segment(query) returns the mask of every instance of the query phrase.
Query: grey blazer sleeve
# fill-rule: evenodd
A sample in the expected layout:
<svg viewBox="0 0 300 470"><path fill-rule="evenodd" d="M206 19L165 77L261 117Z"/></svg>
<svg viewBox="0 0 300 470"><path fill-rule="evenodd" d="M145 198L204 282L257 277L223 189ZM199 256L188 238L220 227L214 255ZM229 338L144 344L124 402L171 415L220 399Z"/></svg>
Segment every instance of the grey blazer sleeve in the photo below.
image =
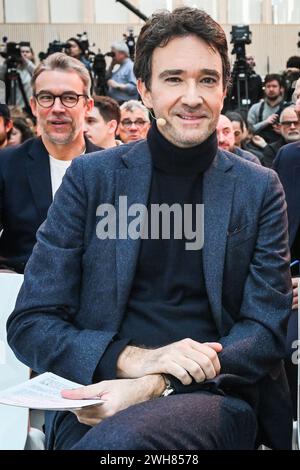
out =
<svg viewBox="0 0 300 470"><path fill-rule="evenodd" d="M75 316L80 304L81 260L84 249L84 233L87 209L84 180L82 172L81 163L79 158L69 169L49 211L47 219L38 232L36 245L25 272L25 280L18 297L15 309L7 322L8 342L18 358L38 373L50 371L83 384L92 383L93 375L102 355L116 333L113 332L79 328L75 326Z"/></svg>
<svg viewBox="0 0 300 470"><path fill-rule="evenodd" d="M224 350L219 354L221 365L221 380L223 374L229 374L237 379L240 384L254 384L272 371L285 354L286 329L291 307L292 297L291 279L289 267L289 258L287 225L286 204L283 189L275 172L270 170L269 177L264 199L261 208L255 248L244 288L244 292L238 320L231 329L228 335L220 339Z"/></svg>

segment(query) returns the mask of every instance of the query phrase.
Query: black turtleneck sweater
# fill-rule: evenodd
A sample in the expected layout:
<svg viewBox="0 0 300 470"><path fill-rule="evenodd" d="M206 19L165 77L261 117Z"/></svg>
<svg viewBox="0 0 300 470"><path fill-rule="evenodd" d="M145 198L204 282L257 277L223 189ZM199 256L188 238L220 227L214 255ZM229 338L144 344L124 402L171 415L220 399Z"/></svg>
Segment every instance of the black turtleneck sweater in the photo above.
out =
<svg viewBox="0 0 300 470"><path fill-rule="evenodd" d="M184 238L179 240L173 238L173 228L171 223L171 239L142 240L134 280L125 315L117 338L108 347L99 364L94 376L95 381L115 378L116 363L119 355L127 344L150 347L159 347L188 337L200 342L218 340L218 334L211 313L203 273L202 250L186 250L185 243L191 241ZM203 143L192 148L184 149L174 146L161 135L154 122L147 137L153 163L153 171L148 204L149 228L151 227L150 218L150 204L180 204L183 210L185 203L193 206L193 230L195 230L195 217L196 205L202 203L202 192L203 174L210 166L217 152L217 140L215 132Z"/></svg>

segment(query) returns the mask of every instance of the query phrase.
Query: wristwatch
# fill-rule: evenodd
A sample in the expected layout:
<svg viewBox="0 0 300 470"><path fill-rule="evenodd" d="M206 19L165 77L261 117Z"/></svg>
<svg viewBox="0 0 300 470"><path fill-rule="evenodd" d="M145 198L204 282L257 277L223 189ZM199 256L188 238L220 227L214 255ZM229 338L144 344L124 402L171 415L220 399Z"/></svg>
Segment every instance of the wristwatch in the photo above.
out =
<svg viewBox="0 0 300 470"><path fill-rule="evenodd" d="M160 396L162 397L166 397L174 393L175 391L176 390L172 387L171 382L166 376L165 374L161 374L165 382L165 388L161 394Z"/></svg>

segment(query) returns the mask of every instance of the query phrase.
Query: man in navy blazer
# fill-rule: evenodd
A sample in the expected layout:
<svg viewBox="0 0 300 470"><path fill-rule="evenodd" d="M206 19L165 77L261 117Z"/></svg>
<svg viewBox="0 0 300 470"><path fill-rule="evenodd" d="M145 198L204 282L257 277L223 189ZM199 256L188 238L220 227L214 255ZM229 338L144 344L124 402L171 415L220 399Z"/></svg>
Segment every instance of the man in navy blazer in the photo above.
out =
<svg viewBox="0 0 300 470"><path fill-rule="evenodd" d="M223 29L200 9L184 7L170 12L158 12L142 28L137 44L135 67L139 90L145 105L154 111L156 119L144 141L107 150L74 161L37 236L38 240L25 272L25 279L14 311L8 321L8 341L18 358L39 373L50 371L84 385L76 390L61 392L65 398L102 397L104 404L74 412L47 413L46 423L47 445L51 449L148 450L252 449L262 442L274 448L289 448L291 444L291 409L282 363L285 347L286 326L292 298L289 264L286 207L282 188L275 173L217 148L216 126L222 108L230 73L226 38Z"/></svg>
<svg viewBox="0 0 300 470"><path fill-rule="evenodd" d="M31 108L37 119L42 137L29 140L20 146L7 148L1 152L0 165L0 228L3 232L0 237L0 267L22 272L36 242L36 233L40 225L46 218L48 209L52 202L55 193L61 182L63 175L73 159L83 153L90 153L100 149L84 138L83 130L85 114L91 109L92 101L89 96L90 92L90 78L84 66L78 61L63 54L53 54L36 69L33 78L34 95L31 100ZM55 98L51 105L53 95L64 97L60 99Z"/></svg>
<svg viewBox="0 0 300 470"><path fill-rule="evenodd" d="M292 397L294 418L297 419L297 403L298 387L297 382L298 366L295 357L297 356L298 322L297 318L298 308L298 286L299 272L300 250L300 184L300 143L296 142L283 146L279 151L273 165L278 174L284 189L286 198L289 227L289 244L291 252L292 269L293 301L292 310L288 324L287 347L286 368ZM293 100L295 103L295 110L299 120L300 118L300 80L298 80L294 91Z"/></svg>

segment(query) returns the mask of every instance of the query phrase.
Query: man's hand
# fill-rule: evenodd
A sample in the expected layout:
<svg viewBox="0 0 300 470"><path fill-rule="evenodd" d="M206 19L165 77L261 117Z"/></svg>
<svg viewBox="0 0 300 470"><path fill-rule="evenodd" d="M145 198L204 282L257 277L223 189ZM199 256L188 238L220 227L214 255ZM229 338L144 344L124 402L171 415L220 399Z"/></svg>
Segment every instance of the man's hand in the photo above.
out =
<svg viewBox="0 0 300 470"><path fill-rule="evenodd" d="M270 115L266 120L265 122L271 125L275 124L278 120L278 115L274 113L275 114Z"/></svg>
<svg viewBox="0 0 300 470"><path fill-rule="evenodd" d="M298 284L299 278L292 278L293 294L293 298L292 309L298 309Z"/></svg>
<svg viewBox="0 0 300 470"><path fill-rule="evenodd" d="M160 396L165 388L165 383L162 375L151 375L153 376L144 377L137 379L130 379L106 381L72 390L64 390L61 394L63 398L75 400L78 399L89 399L97 396L106 402L99 405L90 406L74 412L80 423L90 426L94 426L103 420L112 416L118 412L131 406Z"/></svg>
<svg viewBox="0 0 300 470"><path fill-rule="evenodd" d="M258 135L253 135L252 140L253 143L259 147L263 149L264 148L267 146L267 142L264 139L264 138Z"/></svg>
<svg viewBox="0 0 300 470"><path fill-rule="evenodd" d="M198 384L208 379L212 379L220 373L220 364L217 353L221 352L223 346L219 343L200 343L187 338L185 339L157 349L145 349L129 346L124 349L120 355L117 362L117 377L122 378L134 378L141 377L152 374L159 374L164 373L172 375L178 379L184 385L191 385L193 378Z"/></svg>
<svg viewBox="0 0 300 470"><path fill-rule="evenodd" d="M119 83L112 79L109 79L107 82L108 86L114 89L118 89L122 90L125 89L126 85L122 84Z"/></svg>

